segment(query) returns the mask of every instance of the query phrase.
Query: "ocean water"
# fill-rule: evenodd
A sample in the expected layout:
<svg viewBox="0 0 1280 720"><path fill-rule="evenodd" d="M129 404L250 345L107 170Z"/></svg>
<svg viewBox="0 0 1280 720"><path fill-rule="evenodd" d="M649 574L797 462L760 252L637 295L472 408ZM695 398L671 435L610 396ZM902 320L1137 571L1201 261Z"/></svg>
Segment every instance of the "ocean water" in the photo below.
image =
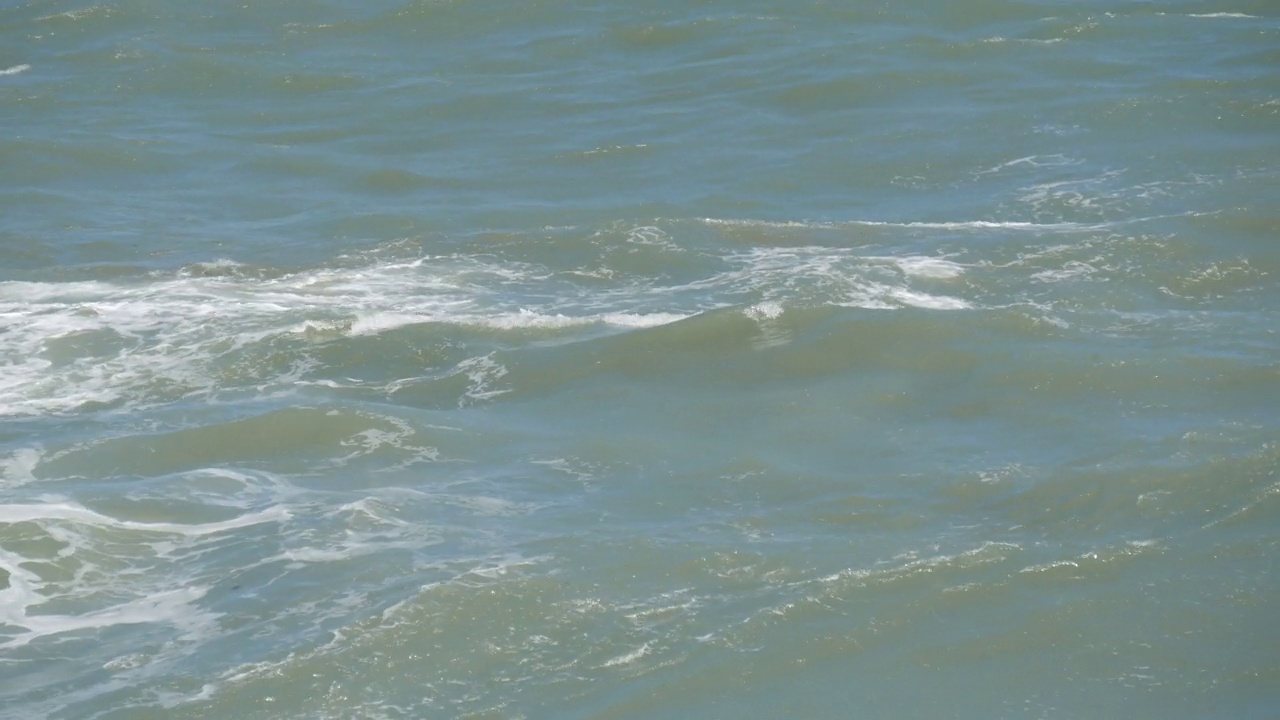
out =
<svg viewBox="0 0 1280 720"><path fill-rule="evenodd" d="M0 8L0 716L7 718L1280 718L1280 7L1268 0L1022 1L619 0L117 1L10 0Z"/></svg>

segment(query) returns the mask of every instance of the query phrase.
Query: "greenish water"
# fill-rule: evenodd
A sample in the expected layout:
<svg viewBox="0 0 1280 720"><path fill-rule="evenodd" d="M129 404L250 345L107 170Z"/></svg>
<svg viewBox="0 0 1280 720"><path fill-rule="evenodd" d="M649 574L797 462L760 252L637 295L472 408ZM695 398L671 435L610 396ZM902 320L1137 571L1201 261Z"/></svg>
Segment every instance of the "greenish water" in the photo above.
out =
<svg viewBox="0 0 1280 720"><path fill-rule="evenodd" d="M652 717L1269 718L1280 712L1277 552L1280 541L1280 213L1280 16L1269 2L665 2L71 3L48 0L0 8L0 717L24 718L648 718Z"/></svg>

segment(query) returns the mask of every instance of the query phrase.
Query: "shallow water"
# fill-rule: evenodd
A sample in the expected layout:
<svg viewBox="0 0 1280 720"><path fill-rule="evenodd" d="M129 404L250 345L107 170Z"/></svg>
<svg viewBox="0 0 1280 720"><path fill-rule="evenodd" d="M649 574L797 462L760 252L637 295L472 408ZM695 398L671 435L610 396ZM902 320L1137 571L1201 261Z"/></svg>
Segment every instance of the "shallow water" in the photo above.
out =
<svg viewBox="0 0 1280 720"><path fill-rule="evenodd" d="M93 6L48 0L0 8L0 403L0 713L25 718L1187 717L1273 717L1280 709L1276 558L1280 508L1280 245L1280 76L1276 74L1280 19L1268 2L1018 3L538 2L106 3Z"/></svg>

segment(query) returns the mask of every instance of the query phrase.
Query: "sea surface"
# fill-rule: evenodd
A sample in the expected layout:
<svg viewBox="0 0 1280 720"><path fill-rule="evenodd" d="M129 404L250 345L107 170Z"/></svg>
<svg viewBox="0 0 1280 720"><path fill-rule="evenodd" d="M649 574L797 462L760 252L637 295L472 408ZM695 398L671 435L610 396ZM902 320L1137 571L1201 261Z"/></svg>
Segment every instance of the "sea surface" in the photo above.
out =
<svg viewBox="0 0 1280 720"><path fill-rule="evenodd" d="M736 0L276 0L7 0L0 9L0 718L33 719L1164 718L1280 718L1280 6L1272 0Z"/></svg>

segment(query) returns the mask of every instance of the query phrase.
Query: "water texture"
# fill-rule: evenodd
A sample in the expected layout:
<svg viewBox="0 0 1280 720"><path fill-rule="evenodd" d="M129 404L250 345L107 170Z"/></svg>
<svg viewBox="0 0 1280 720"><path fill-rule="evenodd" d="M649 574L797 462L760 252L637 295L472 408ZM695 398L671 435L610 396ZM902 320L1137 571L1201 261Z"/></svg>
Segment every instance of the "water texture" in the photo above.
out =
<svg viewBox="0 0 1280 720"><path fill-rule="evenodd" d="M0 713L11 718L1274 718L1280 711L1280 112L1280 15L1272 2L777 2L387 0L259 3L35 0L0 7Z"/></svg>

